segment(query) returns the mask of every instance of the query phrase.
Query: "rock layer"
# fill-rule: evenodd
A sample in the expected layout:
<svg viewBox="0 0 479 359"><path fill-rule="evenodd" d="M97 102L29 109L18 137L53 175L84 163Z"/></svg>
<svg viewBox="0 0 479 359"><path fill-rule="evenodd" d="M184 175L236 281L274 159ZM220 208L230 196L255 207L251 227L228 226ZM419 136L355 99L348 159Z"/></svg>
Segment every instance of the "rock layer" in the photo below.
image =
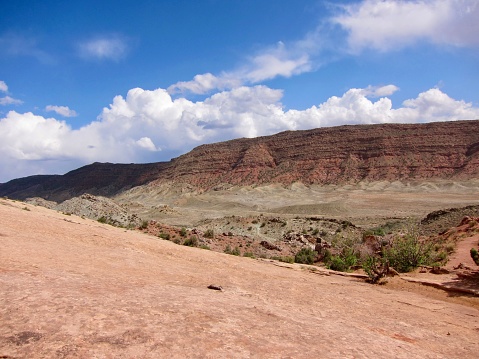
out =
<svg viewBox="0 0 479 359"><path fill-rule="evenodd" d="M246 138L199 146L186 154L167 162L147 164L105 164L95 163L70 172L62 176L35 176L14 180L0 186L0 195L21 199L36 196L58 201L63 200L86 193L105 196L111 196L133 187L149 183L154 186L165 183L182 183L195 186L198 190L209 190L224 185L245 185L279 183L287 185L296 182L307 184L345 184L363 181L400 181L445 179L466 180L479 177L479 120L420 124L390 124L345 126L299 131L289 131L266 137Z"/></svg>
<svg viewBox="0 0 479 359"><path fill-rule="evenodd" d="M291 184L298 181L307 184L335 184L354 183L365 180L369 181L390 180L468 179L477 177L479 173L479 121L462 121L458 122L420 124L395 124L348 126L279 133L273 136L236 140L201 146L174 160L157 181L175 181L189 183L204 189L209 189L221 183L244 185L271 183Z"/></svg>

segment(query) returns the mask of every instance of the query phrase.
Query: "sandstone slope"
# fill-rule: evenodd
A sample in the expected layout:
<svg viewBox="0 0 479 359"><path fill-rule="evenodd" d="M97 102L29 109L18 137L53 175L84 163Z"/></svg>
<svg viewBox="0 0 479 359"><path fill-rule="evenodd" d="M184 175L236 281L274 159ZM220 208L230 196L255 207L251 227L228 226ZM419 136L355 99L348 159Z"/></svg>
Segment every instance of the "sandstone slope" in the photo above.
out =
<svg viewBox="0 0 479 359"><path fill-rule="evenodd" d="M414 291L399 291L387 286L373 286L351 278L321 275L295 266L286 268L265 262L181 246L136 232L128 231L22 203L0 200L0 356L18 358L186 358L293 358L304 357L327 358L476 358L479 350L479 311L476 304L467 305L455 297L429 297ZM222 285L223 291L207 289L210 284Z"/></svg>

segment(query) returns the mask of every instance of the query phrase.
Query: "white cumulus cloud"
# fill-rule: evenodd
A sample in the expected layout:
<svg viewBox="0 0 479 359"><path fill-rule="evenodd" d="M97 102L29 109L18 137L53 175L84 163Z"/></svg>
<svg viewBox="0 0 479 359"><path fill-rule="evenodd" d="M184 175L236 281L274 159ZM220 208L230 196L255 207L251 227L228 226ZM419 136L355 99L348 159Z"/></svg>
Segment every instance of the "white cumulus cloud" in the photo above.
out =
<svg viewBox="0 0 479 359"><path fill-rule="evenodd" d="M51 111L55 112L60 115L64 117L74 117L78 115L76 111L72 110L67 106L61 106L47 105L45 108L46 111L51 112Z"/></svg>
<svg viewBox="0 0 479 359"><path fill-rule="evenodd" d="M104 108L96 121L78 129L72 129L63 121L53 118L47 118L29 113L9 112L6 117L0 119L0 168L10 170L0 172L0 181L34 173L28 172L28 168L36 173L57 173L64 169L71 169L94 161L109 162L149 162L166 160L190 150L197 145L236 138L269 135L286 130L306 129L347 124L402 123L415 123L437 121L479 119L479 108L460 100L455 100L437 88L428 90L394 108L391 100L388 96L399 89L393 85L350 89L340 96L333 96L323 103L304 110L291 110L285 111L281 102L283 91L259 85L251 87L243 86L214 94L203 101L194 102L183 98L173 99L166 89L146 90L139 88L131 89L126 96L116 96L108 107Z"/></svg>
<svg viewBox="0 0 479 359"><path fill-rule="evenodd" d="M406 0L402 1L394 0L366 0L355 3L341 6L342 13L332 19L333 23L338 24L348 31L348 39L350 51L357 52L364 48L371 48L382 51L392 50L416 43L418 41L428 41L432 43L463 47L479 45L479 20L479 3L475 0Z"/></svg>

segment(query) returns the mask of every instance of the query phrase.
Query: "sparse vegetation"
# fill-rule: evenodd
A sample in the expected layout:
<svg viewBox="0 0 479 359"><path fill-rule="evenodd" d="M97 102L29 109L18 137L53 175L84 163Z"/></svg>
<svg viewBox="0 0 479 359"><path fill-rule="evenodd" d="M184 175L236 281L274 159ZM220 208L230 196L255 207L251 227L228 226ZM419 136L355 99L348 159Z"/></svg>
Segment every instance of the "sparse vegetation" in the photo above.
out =
<svg viewBox="0 0 479 359"><path fill-rule="evenodd" d="M390 234L399 229L401 225L400 222L394 221L389 221L384 224L384 225L371 228L367 230L363 233L363 238L369 236L373 235L376 236L384 236L388 234Z"/></svg>
<svg viewBox="0 0 479 359"><path fill-rule="evenodd" d="M373 284L377 283L388 273L389 269L389 264L384 258L380 258L372 255L369 255L363 262L362 267L364 271L365 271L369 278L369 282Z"/></svg>
<svg viewBox="0 0 479 359"><path fill-rule="evenodd" d="M224 253L232 255L239 256L241 255L240 249L237 247L236 247L233 249L231 249L230 245L227 245L224 251Z"/></svg>
<svg viewBox="0 0 479 359"><path fill-rule="evenodd" d="M170 240L170 234L168 233L161 233L157 236L160 238L166 240Z"/></svg>
<svg viewBox="0 0 479 359"><path fill-rule="evenodd" d="M181 237L186 237L187 233L187 231L185 227L183 227L179 230L181 231L179 232Z"/></svg>
<svg viewBox="0 0 479 359"><path fill-rule="evenodd" d="M337 271L346 272L350 271L352 267L356 265L358 261L358 258L355 252L352 248L345 248L342 252L337 255L331 256L329 260L326 264L328 268Z"/></svg>
<svg viewBox="0 0 479 359"><path fill-rule="evenodd" d="M198 246L198 240L196 236L190 236L189 238L184 241L183 245L187 246L194 247Z"/></svg>
<svg viewBox="0 0 479 359"><path fill-rule="evenodd" d="M432 249L432 243L427 243L420 241L418 236L415 234L408 234L404 236L396 238L389 247L385 248L383 255L384 259L388 261L389 265L399 272L409 272L421 265L428 265L433 262Z"/></svg>
<svg viewBox="0 0 479 359"><path fill-rule="evenodd" d="M206 238L214 238L214 233L213 229L207 229L204 234L203 236Z"/></svg>
<svg viewBox="0 0 479 359"><path fill-rule="evenodd" d="M313 264L317 256L317 252L312 249L308 247L303 247L305 248L301 248L301 250L297 252L294 258L294 262L304 264Z"/></svg>

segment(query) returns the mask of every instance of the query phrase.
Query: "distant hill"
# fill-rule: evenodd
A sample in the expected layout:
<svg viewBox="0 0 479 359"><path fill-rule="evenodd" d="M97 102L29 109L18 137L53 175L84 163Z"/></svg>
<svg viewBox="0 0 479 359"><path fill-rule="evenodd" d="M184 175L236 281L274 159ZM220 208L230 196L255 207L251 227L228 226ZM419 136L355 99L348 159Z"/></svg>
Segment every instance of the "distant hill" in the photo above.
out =
<svg viewBox="0 0 479 359"><path fill-rule="evenodd" d="M69 172L64 175L45 175L31 176L12 180L6 183L0 185L0 196L5 196L15 199L23 200L29 197L40 197L59 202L87 193L109 197L127 189L147 183L158 178L160 173L169 164L164 162L147 164L126 164L94 163Z"/></svg>
<svg viewBox="0 0 479 359"><path fill-rule="evenodd" d="M188 153L170 161L148 164L109 164L95 163L78 169L61 176L33 176L14 180L0 185L0 195L21 199L36 196L56 201L63 200L86 193L105 196L111 196L129 188L148 183L152 185L168 182L188 184L203 190L209 190L228 185L246 185L275 183L290 184L297 181L307 184L342 184L385 180L392 181L429 180L440 179L465 180L479 177L479 120L471 121L444 122L421 124L393 124L345 126L299 131L289 131L270 136L247 139L246 138L199 146Z"/></svg>

